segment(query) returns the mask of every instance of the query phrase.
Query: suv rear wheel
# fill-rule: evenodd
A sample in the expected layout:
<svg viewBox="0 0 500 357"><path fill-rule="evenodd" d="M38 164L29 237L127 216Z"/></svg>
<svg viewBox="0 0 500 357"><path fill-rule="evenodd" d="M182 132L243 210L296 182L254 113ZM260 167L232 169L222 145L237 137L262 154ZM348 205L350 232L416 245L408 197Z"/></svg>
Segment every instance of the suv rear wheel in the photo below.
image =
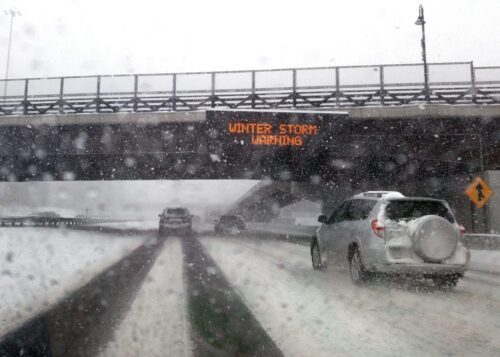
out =
<svg viewBox="0 0 500 357"><path fill-rule="evenodd" d="M318 242L314 237L311 242L311 249L310 247L311 253L312 265L315 270L319 270L323 269L323 266L321 258L321 254Z"/></svg>
<svg viewBox="0 0 500 357"><path fill-rule="evenodd" d="M349 261L349 269L352 282L356 285L363 285L368 281L370 277L370 273L366 271L365 267L364 267L361 259L361 255L358 247L354 247L350 252L348 259Z"/></svg>

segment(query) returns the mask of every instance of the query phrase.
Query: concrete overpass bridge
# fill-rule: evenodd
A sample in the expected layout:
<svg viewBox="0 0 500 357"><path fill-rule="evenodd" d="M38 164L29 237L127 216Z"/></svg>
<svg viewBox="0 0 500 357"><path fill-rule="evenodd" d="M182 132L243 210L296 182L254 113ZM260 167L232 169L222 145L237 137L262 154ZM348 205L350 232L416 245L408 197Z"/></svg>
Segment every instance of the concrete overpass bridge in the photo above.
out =
<svg viewBox="0 0 500 357"><path fill-rule="evenodd" d="M32 116L9 116L0 119L0 179L18 181L52 179L58 180L147 179L174 179L269 178L281 180L308 181L317 176L323 180L348 175L353 185L382 176L387 177L393 171L398 172L393 179L397 182L406 178L400 175L401 167L407 167L412 176L429 164L436 173L452 169L470 172L499 168L500 164L498 141L500 106L464 105L460 106L422 105L400 107L367 107L350 111L266 110L214 110L187 112L157 113L75 114ZM249 135L229 133L229 123L257 122L266 124L289 123L317 125L319 130L313 135L306 134L304 145L280 142L252 143Z"/></svg>
<svg viewBox="0 0 500 357"><path fill-rule="evenodd" d="M46 78L8 79L9 90L0 107L0 180L11 181L40 180L211 179L263 179L277 182L274 190L267 186L266 210L274 204L285 205L301 197L323 200L325 211L351 192L367 189L396 189L453 199L462 190L471 176L500 168L500 67L475 67L471 62L431 64L429 88L423 82L423 68L421 64L285 69L281 70ZM469 208L465 200L457 203L464 211ZM255 213L264 206L253 205ZM285 125L285 135L281 135L281 125ZM252 206L250 197L245 206Z"/></svg>
<svg viewBox="0 0 500 357"><path fill-rule="evenodd" d="M0 179L6 181L45 180L131 180L154 179L255 179L275 182L247 199L237 209L254 218L271 217L275 207L281 207L303 198L322 201L324 210L328 211L344 198L354 192L377 189L392 189L414 194L445 197L466 216L470 216L470 207L462 192L472 176L500 168L500 106L464 105L460 106L422 105L399 107L367 107L350 117L349 112L293 110L216 110L164 113L74 114L8 117L2 118L0 126ZM289 135L293 138L302 137L301 145L279 141L272 135L270 142L254 142L250 132L231 133L230 124L238 125L260 123L263 131L270 124L275 131L280 125L317 126L317 131L301 129L300 135Z"/></svg>

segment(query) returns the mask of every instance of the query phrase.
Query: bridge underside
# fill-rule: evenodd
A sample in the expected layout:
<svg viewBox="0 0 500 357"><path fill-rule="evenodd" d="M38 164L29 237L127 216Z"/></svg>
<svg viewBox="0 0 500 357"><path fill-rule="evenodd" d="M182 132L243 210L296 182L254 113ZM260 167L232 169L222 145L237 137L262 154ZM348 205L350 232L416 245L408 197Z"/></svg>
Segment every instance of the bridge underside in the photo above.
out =
<svg viewBox="0 0 500 357"><path fill-rule="evenodd" d="M354 187L369 186L380 180L398 185L405 182L419 182L429 177L467 175L487 169L500 168L500 120L495 118L348 118L332 115L315 140L302 147L278 146L268 147L242 146L224 134L226 117L213 114L211 120L203 120L197 111L195 116L185 116L184 120L139 120L133 123L129 120L119 123L95 122L88 119L80 124L33 120L30 125L0 125L0 180L9 181L43 180L120 180L163 179L258 179L269 178L274 180L304 182L344 182ZM263 113L251 113L255 119Z"/></svg>
<svg viewBox="0 0 500 357"><path fill-rule="evenodd" d="M49 120L38 117L23 125L0 125L0 181L50 180L153 180L176 179L259 179L268 183L238 202L232 211L260 220L272 219L277 209L304 198L323 202L323 208L326 213L351 193L366 190L383 189L397 190L409 194L427 195L447 198L460 212L470 212L470 207L465 199L458 199L472 176L500 168L500 117L450 117L348 118L343 114L282 113L278 111L233 112L214 111L205 113L174 113L175 117L143 116L135 121L128 117L122 117L123 122L102 120L98 121L91 117L71 118L63 116ZM319 134L302 146L265 146L251 145L227 134L227 120L258 120L263 117L271 120L283 120L282 116L289 116L293 119L322 119Z"/></svg>

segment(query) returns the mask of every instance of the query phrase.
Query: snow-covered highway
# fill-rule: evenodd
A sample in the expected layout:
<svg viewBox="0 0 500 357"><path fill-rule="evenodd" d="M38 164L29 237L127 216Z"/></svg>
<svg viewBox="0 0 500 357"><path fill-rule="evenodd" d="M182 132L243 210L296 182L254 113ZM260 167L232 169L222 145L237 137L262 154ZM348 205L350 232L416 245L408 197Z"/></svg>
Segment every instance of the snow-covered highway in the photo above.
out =
<svg viewBox="0 0 500 357"><path fill-rule="evenodd" d="M264 328L287 356L378 355L459 355L464 353L472 355L498 355L500 351L500 342L497 337L500 330L500 276L485 275L475 272L468 273L455 289L448 291L434 289L430 283L410 284L406 282L381 281L362 288L353 286L347 273L337 269L329 269L324 272L314 271L310 266L309 252L307 247L284 242L244 239L200 238L201 242L245 301Z"/></svg>
<svg viewBox="0 0 500 357"><path fill-rule="evenodd" d="M65 229L31 228L0 228L0 256L2 260L0 282L0 338L7 332L19 326L27 320L51 307L76 290L84 285L145 242L148 238L144 236L129 237L116 234L100 234L95 232L77 231Z"/></svg>
<svg viewBox="0 0 500 357"><path fill-rule="evenodd" d="M209 234L158 239L148 226L141 235L134 226L134 235L126 234L127 230L103 233L73 230L20 228L2 233L2 254L5 260L0 291L5 302L0 310L4 338L23 325L29 335L29 321L41 315L50 355L148 356L235 355L305 356L392 355L467 355L496 356L500 353L500 274L470 270L454 290L437 289L429 282L414 282L383 279L362 287L353 286L346 271L333 267L321 272L312 270L308 246L264 237L216 237ZM13 355L11 346L2 341L0 351L5 355ZM85 314L72 313L85 305ZM89 300L101 297L97 305Z"/></svg>

